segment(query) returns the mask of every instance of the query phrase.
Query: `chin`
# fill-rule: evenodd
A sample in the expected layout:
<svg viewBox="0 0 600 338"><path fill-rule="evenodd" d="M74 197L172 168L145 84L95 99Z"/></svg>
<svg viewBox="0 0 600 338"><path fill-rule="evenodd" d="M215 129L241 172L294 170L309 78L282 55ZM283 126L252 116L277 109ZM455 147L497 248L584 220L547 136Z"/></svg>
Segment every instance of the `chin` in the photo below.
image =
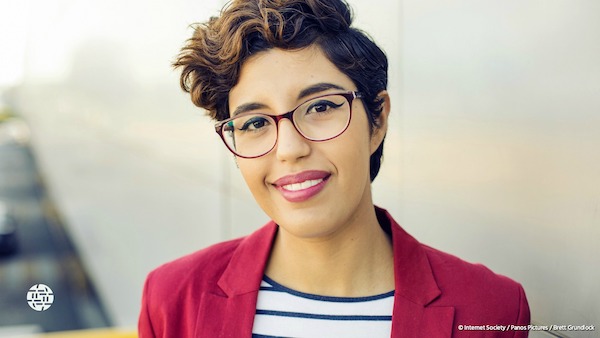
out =
<svg viewBox="0 0 600 338"><path fill-rule="evenodd" d="M336 226L331 214L313 209L314 210L297 210L286 212L285 216L276 219L276 223L287 232L297 237L310 238L323 237L335 232Z"/></svg>

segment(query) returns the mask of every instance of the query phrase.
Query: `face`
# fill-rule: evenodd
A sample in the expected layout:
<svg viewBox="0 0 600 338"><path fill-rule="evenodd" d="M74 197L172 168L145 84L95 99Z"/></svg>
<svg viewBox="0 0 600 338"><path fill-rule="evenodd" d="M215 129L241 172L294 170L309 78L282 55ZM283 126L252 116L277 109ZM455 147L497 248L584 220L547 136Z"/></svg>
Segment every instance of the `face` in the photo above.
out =
<svg viewBox="0 0 600 338"><path fill-rule="evenodd" d="M251 159L237 158L239 168L248 186L259 205L286 233L302 238L321 238L331 236L359 222L365 211L373 208L370 189L369 158L381 142L385 133L385 120L388 110L384 109L382 127L371 133L365 110L359 98L352 101L352 118L346 131L335 139L319 142L307 140L295 129L291 121L287 119L279 120L277 144L271 152L261 157ZM260 107L257 112L275 115L286 113L305 101L322 95L358 90L351 79L336 68L316 46L296 51L272 49L260 53L247 60L242 67L238 83L231 89L229 97L229 111L234 112L242 107Z"/></svg>

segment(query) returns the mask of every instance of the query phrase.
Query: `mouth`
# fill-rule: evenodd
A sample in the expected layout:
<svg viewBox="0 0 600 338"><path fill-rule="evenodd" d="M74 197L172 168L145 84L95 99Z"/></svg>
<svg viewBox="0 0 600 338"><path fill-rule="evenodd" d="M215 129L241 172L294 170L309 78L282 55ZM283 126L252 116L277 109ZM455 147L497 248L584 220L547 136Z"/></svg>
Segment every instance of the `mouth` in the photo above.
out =
<svg viewBox="0 0 600 338"><path fill-rule="evenodd" d="M315 186L320 183L325 179L317 179L315 180L309 180L298 183L294 183L281 186L281 188L290 191L298 191L310 188L311 187Z"/></svg>
<svg viewBox="0 0 600 338"><path fill-rule="evenodd" d="M307 200L319 193L326 185L331 174L324 171L310 170L312 171L306 171L291 175L284 176L273 182L273 186L278 190L285 199L291 202L302 202Z"/></svg>

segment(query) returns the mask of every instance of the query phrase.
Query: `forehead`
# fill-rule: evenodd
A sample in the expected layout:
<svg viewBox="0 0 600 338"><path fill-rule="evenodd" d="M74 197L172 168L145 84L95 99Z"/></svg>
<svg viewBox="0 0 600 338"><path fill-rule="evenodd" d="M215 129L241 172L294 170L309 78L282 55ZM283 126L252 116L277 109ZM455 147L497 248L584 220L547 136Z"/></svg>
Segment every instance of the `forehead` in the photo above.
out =
<svg viewBox="0 0 600 338"><path fill-rule="evenodd" d="M273 101L290 100L294 102L300 92L304 89L318 83L332 83L349 90L355 89L352 80L338 69L317 46L313 46L298 50L270 49L259 53L248 59L241 68L238 82L231 90L229 94L229 107L231 112L238 105L250 102L259 102L269 105Z"/></svg>

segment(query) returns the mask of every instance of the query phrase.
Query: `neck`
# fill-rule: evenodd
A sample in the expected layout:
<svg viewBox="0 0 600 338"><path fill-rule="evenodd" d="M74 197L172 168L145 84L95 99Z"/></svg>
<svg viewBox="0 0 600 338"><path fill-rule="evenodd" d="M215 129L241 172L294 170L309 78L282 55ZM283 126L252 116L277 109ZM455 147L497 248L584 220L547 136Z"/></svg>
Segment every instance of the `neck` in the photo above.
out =
<svg viewBox="0 0 600 338"><path fill-rule="evenodd" d="M370 208L363 208L364 212L358 214L337 232L322 238L298 238L286 232L280 226L266 271L269 277L281 284L298 291L326 296L353 297L369 296L384 293L394 289L393 256L391 241L379 225L372 204Z"/></svg>

